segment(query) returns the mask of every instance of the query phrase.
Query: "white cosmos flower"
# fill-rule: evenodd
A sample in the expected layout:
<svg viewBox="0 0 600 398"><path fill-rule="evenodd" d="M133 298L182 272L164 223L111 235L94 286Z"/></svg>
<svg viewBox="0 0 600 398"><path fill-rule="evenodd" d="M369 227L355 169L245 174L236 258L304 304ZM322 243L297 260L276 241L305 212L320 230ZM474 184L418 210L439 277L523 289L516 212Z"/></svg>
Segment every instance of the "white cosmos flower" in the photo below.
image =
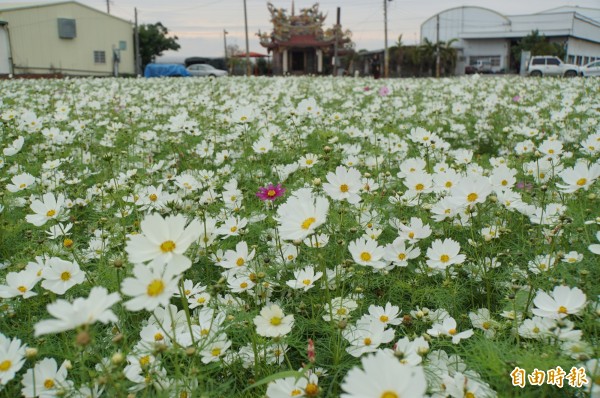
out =
<svg viewBox="0 0 600 398"><path fill-rule="evenodd" d="M46 193L42 196L42 200L33 200L30 207L36 214L26 215L26 221L36 226L42 226L49 220L60 220L63 218L65 209L65 197L61 194L55 197L53 193Z"/></svg>
<svg viewBox="0 0 600 398"><path fill-rule="evenodd" d="M308 189L301 189L291 194L287 201L278 207L276 220L279 224L279 229L280 235L283 240L302 240L313 233L320 226L325 223L329 206L329 202L326 198L313 196L312 192Z"/></svg>
<svg viewBox="0 0 600 398"><path fill-rule="evenodd" d="M259 315L256 316L253 321L257 328L257 333L262 336L267 337L279 337L288 334L292 328L294 323L294 319L293 315L289 315L285 316L281 308L275 304L271 304L262 308Z"/></svg>
<svg viewBox="0 0 600 398"><path fill-rule="evenodd" d="M565 286L555 286L551 295L539 290L533 301L535 308L532 309L532 313L541 317L556 319L562 319L569 315L580 313L584 308L586 304L586 296L581 289L576 287L572 288Z"/></svg>
<svg viewBox="0 0 600 398"><path fill-rule="evenodd" d="M130 235L125 249L132 263L141 263L150 261L162 263L168 263L174 273L181 273L186 270L191 266L191 260L183 254L194 241L198 240L201 232L201 225L198 221L194 220L186 228L186 219L184 215L169 216L165 218L158 214L153 214L145 217L141 224L142 234L134 235Z"/></svg>
<svg viewBox="0 0 600 398"><path fill-rule="evenodd" d="M443 241L437 238L428 249L426 254L428 258L426 262L429 267L436 269L445 269L449 266L455 264L459 264L465 261L466 256L462 254L459 254L460 250L460 244L452 239L448 238Z"/></svg>
<svg viewBox="0 0 600 398"><path fill-rule="evenodd" d="M26 345L21 345L21 340L16 338L10 339L1 333L0 334L0 385L5 385L14 378L16 374L22 367L25 362L25 355Z"/></svg>
<svg viewBox="0 0 600 398"><path fill-rule="evenodd" d="M349 243L348 248L355 262L360 265L369 266L373 267L375 269L380 269L386 267L386 262L382 260L384 253L384 248L377 245L377 241L363 238L359 238Z"/></svg>
<svg viewBox="0 0 600 398"><path fill-rule="evenodd" d="M3 154L6 156L12 156L16 154L21 150L24 143L24 136L20 136L12 142L9 146L3 149Z"/></svg>
<svg viewBox="0 0 600 398"><path fill-rule="evenodd" d="M352 368L347 374L341 386L344 392L340 398L391 398L395 397L410 398L424 398L427 387L427 383L423 369L419 366L406 366L401 363L393 356L388 353L379 350L375 354L363 357L361 361L363 369L356 367Z"/></svg>
<svg viewBox="0 0 600 398"><path fill-rule="evenodd" d="M447 317L440 323L433 324L431 329L427 330L428 334L434 337L445 336L451 337L454 344L458 344L460 340L465 339L471 337L474 333L472 329L467 330L459 333L456 328L457 324L454 318L450 317Z"/></svg>
<svg viewBox="0 0 600 398"><path fill-rule="evenodd" d="M286 281L287 285L294 289L302 289L306 291L313 287L314 287L314 282L321 278L324 273L320 272L314 273L314 266L308 266L301 270L294 271L294 279Z"/></svg>
<svg viewBox="0 0 600 398"><path fill-rule="evenodd" d="M78 263L63 260L57 257L52 257L47 262L42 272L43 281L41 285L43 288L51 291L59 295L64 294L67 290L76 285L82 283L85 279L85 272L81 270Z"/></svg>
<svg viewBox="0 0 600 398"><path fill-rule="evenodd" d="M34 328L36 337L47 334L59 333L68 330L74 329L82 325L90 325L98 321L106 324L110 322L117 322L118 318L110 308L121 299L118 293L108 293L107 289L100 286L92 288L88 297L75 299L72 303L62 299L48 305L46 311L56 319L42 320L35 324Z"/></svg>
<svg viewBox="0 0 600 398"><path fill-rule="evenodd" d="M588 248L592 253L600 255L600 244L592 244L588 246ZM596 234L596 238L599 242L600 240L600 232L599 230Z"/></svg>
<svg viewBox="0 0 600 398"><path fill-rule="evenodd" d="M360 202L360 192L362 188L361 174L356 168L347 168L343 166L337 166L335 173L329 172L326 177L327 178L327 182L323 184L323 190L334 200L346 200L351 204L356 204Z"/></svg>
<svg viewBox="0 0 600 398"><path fill-rule="evenodd" d="M6 189L10 192L16 192L21 191L27 188L36 182L36 178L28 173L22 173L12 177L11 180L12 184L7 184Z"/></svg>
<svg viewBox="0 0 600 398"><path fill-rule="evenodd" d="M23 378L22 383L23 387L21 391L22 395L26 398L35 398L33 397L47 398L56 397L60 391L71 391L74 382L67 380L67 366L69 362L65 361L59 368L54 358L44 358L32 368L28 369Z"/></svg>
<svg viewBox="0 0 600 398"><path fill-rule="evenodd" d="M154 262L148 265L136 264L133 270L134 277L129 277L124 279L121 284L121 292L126 295L133 297L123 305L130 311L138 311L143 309L151 311L160 306L164 307L168 305L170 299L177 290L177 284L182 274L175 275L167 264Z"/></svg>

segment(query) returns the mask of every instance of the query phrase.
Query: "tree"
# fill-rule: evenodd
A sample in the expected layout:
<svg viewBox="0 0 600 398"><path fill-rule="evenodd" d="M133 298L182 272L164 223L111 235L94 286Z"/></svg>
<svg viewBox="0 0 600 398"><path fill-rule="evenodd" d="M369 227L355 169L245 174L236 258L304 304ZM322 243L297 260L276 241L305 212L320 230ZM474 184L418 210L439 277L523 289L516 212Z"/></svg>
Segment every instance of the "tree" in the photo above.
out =
<svg viewBox="0 0 600 398"><path fill-rule="evenodd" d="M177 43L178 37L176 36L168 36L168 29L160 22L153 24L143 24L139 26L139 34L140 52L142 67L143 69L148 64L154 61L156 57L161 56L164 51L169 50L178 50L181 46Z"/></svg>
<svg viewBox="0 0 600 398"><path fill-rule="evenodd" d="M530 51L532 56L537 55L551 55L560 57L562 59L566 53L564 48L561 44L554 42L550 42L544 34L540 35L538 30L533 30L530 34L526 36L517 43L517 45L512 48L512 57L520 62L521 52L524 51Z"/></svg>

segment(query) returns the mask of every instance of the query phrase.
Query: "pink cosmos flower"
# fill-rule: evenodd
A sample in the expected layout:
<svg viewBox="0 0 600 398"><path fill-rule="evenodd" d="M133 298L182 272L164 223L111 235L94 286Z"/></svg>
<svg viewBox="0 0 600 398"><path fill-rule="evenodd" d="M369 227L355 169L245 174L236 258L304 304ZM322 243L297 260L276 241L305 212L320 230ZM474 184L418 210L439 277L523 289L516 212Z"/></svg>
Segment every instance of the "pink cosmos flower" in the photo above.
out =
<svg viewBox="0 0 600 398"><path fill-rule="evenodd" d="M379 90L379 95L383 97L389 95L390 91L390 89L386 86L382 86Z"/></svg>
<svg viewBox="0 0 600 398"><path fill-rule="evenodd" d="M265 187L260 187L256 195L259 199L263 201L268 200L273 201L277 198L282 196L285 192L285 188L282 187L281 184L274 185L271 183Z"/></svg>

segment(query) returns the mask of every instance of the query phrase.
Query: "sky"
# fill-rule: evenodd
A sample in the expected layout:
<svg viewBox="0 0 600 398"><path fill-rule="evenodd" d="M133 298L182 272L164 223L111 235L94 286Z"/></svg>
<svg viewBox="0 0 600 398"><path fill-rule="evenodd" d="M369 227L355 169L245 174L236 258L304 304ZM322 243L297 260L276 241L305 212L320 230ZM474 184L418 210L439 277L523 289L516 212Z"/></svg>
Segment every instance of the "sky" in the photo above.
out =
<svg viewBox="0 0 600 398"><path fill-rule="evenodd" d="M220 57L224 56L224 29L228 32L226 36L227 44L236 44L245 52L244 0L110 0L110 13L127 20L134 21L134 8L138 7L138 23L150 23L161 22L173 34L177 36L181 48L178 52L167 51L163 58L170 61L181 61L188 56ZM450 8L464 6L478 6L488 8L506 15L529 14L565 5L596 8L600 8L600 0L388 0L388 42L391 46L402 33L402 42L407 45L418 43L421 24L433 15ZM296 13L303 8L308 8L318 1L321 11L326 14L325 27L331 27L335 22L337 6L341 8L341 28L351 30L356 49L376 50L384 48L384 23L383 0L294 0ZM260 46L256 32L271 32L272 26L266 0L246 0L248 19L249 51L266 53L265 49ZM106 12L108 0L78 0L79 2ZM292 0L271 0L274 7L287 9L290 14ZM13 2L29 2L24 0L9 0Z"/></svg>

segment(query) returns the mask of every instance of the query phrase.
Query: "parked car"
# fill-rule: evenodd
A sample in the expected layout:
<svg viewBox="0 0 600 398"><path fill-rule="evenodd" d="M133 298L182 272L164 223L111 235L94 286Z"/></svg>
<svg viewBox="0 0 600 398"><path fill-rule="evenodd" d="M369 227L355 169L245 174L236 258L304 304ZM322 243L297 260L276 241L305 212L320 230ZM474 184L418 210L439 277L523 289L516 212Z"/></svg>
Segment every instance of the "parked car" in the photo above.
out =
<svg viewBox="0 0 600 398"><path fill-rule="evenodd" d="M579 75L579 67L576 65L564 63L561 59L555 56L534 56L529 60L527 72L530 76L555 76L574 77Z"/></svg>
<svg viewBox="0 0 600 398"><path fill-rule="evenodd" d="M170 77L191 76L184 66L179 64L158 64L152 63L145 66L144 76L148 78L149 77Z"/></svg>
<svg viewBox="0 0 600 398"><path fill-rule="evenodd" d="M194 64L187 67L187 71L193 76L199 76L203 77L205 76L214 77L218 77L225 76L229 73L224 70L214 68L214 67L208 64Z"/></svg>
<svg viewBox="0 0 600 398"><path fill-rule="evenodd" d="M583 76L600 76L600 60L596 60L589 63L585 65L580 68L580 75Z"/></svg>

